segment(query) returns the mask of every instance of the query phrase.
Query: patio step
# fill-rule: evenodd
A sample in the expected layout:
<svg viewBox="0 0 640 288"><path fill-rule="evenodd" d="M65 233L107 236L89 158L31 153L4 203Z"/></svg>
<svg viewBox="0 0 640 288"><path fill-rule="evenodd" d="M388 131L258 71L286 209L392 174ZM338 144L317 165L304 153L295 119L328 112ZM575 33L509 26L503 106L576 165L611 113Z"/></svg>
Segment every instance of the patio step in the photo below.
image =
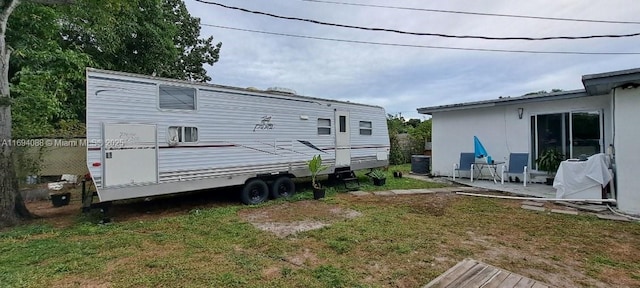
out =
<svg viewBox="0 0 640 288"><path fill-rule="evenodd" d="M600 219L607 220L626 221L631 221L629 218L621 216L606 214L597 214L596 216Z"/></svg>
<svg viewBox="0 0 640 288"><path fill-rule="evenodd" d="M580 204L567 202L560 201L554 203L557 204L570 207L581 210L585 211L598 213L601 212L607 211L608 209L605 205L587 204Z"/></svg>
<svg viewBox="0 0 640 288"><path fill-rule="evenodd" d="M544 203L542 202L526 201L522 201L524 202L521 202L521 204L530 206L543 207L544 205Z"/></svg>
<svg viewBox="0 0 640 288"><path fill-rule="evenodd" d="M555 213L571 215L578 215L578 212L573 210L555 209L551 209L551 212Z"/></svg>
<svg viewBox="0 0 640 288"><path fill-rule="evenodd" d="M537 211L542 212L547 210L543 207L533 206L525 205L521 205L522 210L523 209Z"/></svg>

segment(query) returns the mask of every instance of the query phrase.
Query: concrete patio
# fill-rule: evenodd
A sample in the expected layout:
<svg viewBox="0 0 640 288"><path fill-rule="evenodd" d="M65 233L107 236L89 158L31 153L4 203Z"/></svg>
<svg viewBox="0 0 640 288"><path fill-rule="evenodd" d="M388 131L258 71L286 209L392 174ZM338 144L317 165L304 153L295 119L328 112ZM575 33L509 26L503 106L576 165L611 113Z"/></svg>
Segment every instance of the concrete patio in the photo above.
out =
<svg viewBox="0 0 640 288"><path fill-rule="evenodd" d="M555 198L556 194L556 190L550 185L535 183L528 183L525 188L522 183L505 182L503 185L498 180L497 184L490 180L478 180L474 179L472 183L469 178L459 178L457 177L455 181L450 177L431 177L413 174L406 175L406 177L427 181L441 182L448 183L452 183L455 185L464 186L493 191L498 191L513 194L519 196L524 196L544 198Z"/></svg>
<svg viewBox="0 0 640 288"><path fill-rule="evenodd" d="M505 182L503 185L499 182L495 183L491 180L475 180L472 182L467 178L457 178L454 182L452 178L449 178L450 181L457 184L484 189L509 193L520 196L524 196L544 198L556 198L556 189L550 185L535 183L527 183L526 188L523 183Z"/></svg>

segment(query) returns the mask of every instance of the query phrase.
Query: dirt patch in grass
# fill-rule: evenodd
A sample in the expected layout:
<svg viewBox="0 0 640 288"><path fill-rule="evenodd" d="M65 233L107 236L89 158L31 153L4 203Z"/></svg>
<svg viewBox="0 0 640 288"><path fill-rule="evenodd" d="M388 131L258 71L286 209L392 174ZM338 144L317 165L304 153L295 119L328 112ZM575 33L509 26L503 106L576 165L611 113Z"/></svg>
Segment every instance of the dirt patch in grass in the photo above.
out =
<svg viewBox="0 0 640 288"><path fill-rule="evenodd" d="M64 281L56 283L53 287L86 287L103 288L114 287L111 283L96 279L84 279L72 276L65 276L66 279Z"/></svg>
<svg viewBox="0 0 640 288"><path fill-rule="evenodd" d="M264 287L328 286L339 287L371 286L378 287L420 287L465 258L472 258L559 287L640 287L640 228L637 224L606 221L583 215L578 216L522 210L520 201L467 197L449 193L381 196L371 195L361 196L339 193L325 201L306 200L273 202L257 206L242 206L234 197L205 193L149 201L115 204L113 211L116 225L97 228L95 236L90 227L74 230L81 204L74 198L69 206L54 208L49 201L28 202L30 209L55 227L70 226L68 233L58 235L54 233L5 239L2 244L15 245L16 241L30 241L46 235L49 241L69 241L71 248L78 243L108 243L116 249L72 250L75 254L89 252L105 265L95 265L98 270L64 275L64 279L54 277L48 280L52 286L88 286L97 287L120 286L179 286L187 281L195 286L240 287L254 285ZM152 220L186 214L193 215L139 225L134 220ZM230 205L238 205L232 209L210 209L197 214L190 211ZM48 267L61 261L50 255L41 265ZM16 246L5 253L12 253L24 248ZM330 226L307 234L299 232ZM45 241L34 241L30 244L50 245ZM266 232L253 230L247 222ZM104 242L108 237L117 237L114 241ZM556 207L551 203L545 203L546 208ZM34 248L32 254L41 251Z"/></svg>
<svg viewBox="0 0 640 288"><path fill-rule="evenodd" d="M278 278L281 276L282 272L281 268L277 267L267 267L269 268L264 268L261 273L262 273L263 278L269 280L273 279Z"/></svg>
<svg viewBox="0 0 640 288"><path fill-rule="evenodd" d="M80 200L74 200L73 197L68 206L54 207L51 201L47 200L30 201L25 203L28 210L37 217L34 221L43 221L57 228L68 227L76 223L77 216L81 214L81 205Z"/></svg>
<svg viewBox="0 0 640 288"><path fill-rule="evenodd" d="M316 201L305 200L296 202L287 202L277 205L254 208L243 209L239 213L240 218L250 223L260 230L272 232L279 237L286 237L297 233L321 228L341 220L354 218L360 216L360 212L333 204Z"/></svg>
<svg viewBox="0 0 640 288"><path fill-rule="evenodd" d="M319 262L317 255L307 248L304 248L303 250L288 256L284 259L288 262L296 266L316 266Z"/></svg>
<svg viewBox="0 0 640 288"><path fill-rule="evenodd" d="M570 260L560 262L552 260L557 252L545 251L536 251L532 253L518 249L497 245L490 241L483 241L481 245L486 249L482 254L475 256L475 259L510 270L516 270L523 275L533 279L549 283L564 283L561 287L578 287L582 286L572 283L583 283L590 287L611 287L600 281L586 277L579 269L581 265L579 262Z"/></svg>
<svg viewBox="0 0 640 288"><path fill-rule="evenodd" d="M415 214L419 219L432 216L429 221L441 221L448 224L438 224L439 234L445 235L440 241L439 248L430 265L440 267L444 264L448 268L464 258L473 258L533 279L562 287L638 287L638 281L630 269L622 270L632 263L638 263L640 256L636 252L639 241L631 225L626 229L616 230L607 226L605 221L575 216L533 212L520 209L521 201L477 199L456 195L452 193L387 196L363 196L341 195L353 205L362 204L373 207L399 207L407 209L408 215ZM414 279L402 277L393 282L395 286L404 287ZM552 203L545 203L546 208L563 208ZM398 266L410 270L411 266L403 263ZM411 258L414 254L408 253L407 258Z"/></svg>
<svg viewBox="0 0 640 288"><path fill-rule="evenodd" d="M125 286L132 287L139 287L147 285L139 283L139 279L132 275L146 275L159 273L175 264L169 259L179 259L178 255L182 255L184 250L183 245L171 244L160 245L146 241L137 249L137 253L131 253L125 256L121 255L108 260L105 266L103 274L92 277L87 277L84 275L77 275L69 273L58 279L51 281L47 284L51 287L119 287ZM125 278L113 279L109 276L114 274L128 274L131 276ZM105 251L100 254L120 253L120 252ZM171 283L167 283L166 286L175 286ZM153 286L155 285L147 284Z"/></svg>
<svg viewBox="0 0 640 288"><path fill-rule="evenodd" d="M152 198L117 201L108 206L108 212L104 215L111 220L117 222L146 221L186 214L195 209L205 209L240 204L236 191L231 188L224 189L213 189ZM46 223L57 228L69 227L78 222L79 217L83 216L81 204L81 191L77 189L72 191L71 199L69 205L54 208L50 200L43 200L25 201L26 206L30 212L36 215L36 219L26 222L25 224L36 222ZM97 221L104 217L98 209L93 209L90 214L95 217ZM98 200L96 196L94 203Z"/></svg>
<svg viewBox="0 0 640 288"><path fill-rule="evenodd" d="M433 216L441 216L445 215L447 209L455 199L458 196L453 193L436 193L432 194L421 194L407 195L385 196L374 196L376 195L364 196L340 195L358 203L364 203L370 205L390 205L407 207L410 213L421 214L425 214Z"/></svg>

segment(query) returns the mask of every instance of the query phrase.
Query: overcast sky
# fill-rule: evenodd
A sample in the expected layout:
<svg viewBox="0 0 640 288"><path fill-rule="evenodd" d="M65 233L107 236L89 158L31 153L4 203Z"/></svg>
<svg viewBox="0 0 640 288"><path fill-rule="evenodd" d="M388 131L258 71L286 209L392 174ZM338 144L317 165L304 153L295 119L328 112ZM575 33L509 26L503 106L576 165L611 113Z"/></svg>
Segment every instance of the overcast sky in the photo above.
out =
<svg viewBox="0 0 640 288"><path fill-rule="evenodd" d="M360 41L467 48L550 51L611 52L640 52L640 36L610 39L527 41L496 41L469 39L454 39L349 29L275 18L227 9L190 0L185 0L190 13L202 21L201 37L213 36L216 42L223 42L219 62L206 68L214 84L264 89L275 86L293 89L299 94L383 106L390 115L400 113L406 118L425 118L415 110L422 107L490 99L502 96L519 96L532 91L558 89L569 90L582 88L581 75L640 67L640 55L563 55L487 52L383 46L297 38L240 31L204 26L206 24L269 32ZM613 24L540 20L441 13L320 3L297 0L206 0L211 2L274 14L356 26L373 27L415 32L506 37L579 36L605 34L626 34L640 32L639 24ZM523 1L501 0L448 1L426 0L419 1L347 0L333 0L338 2L474 12L620 21L640 21L640 0L553 0Z"/></svg>

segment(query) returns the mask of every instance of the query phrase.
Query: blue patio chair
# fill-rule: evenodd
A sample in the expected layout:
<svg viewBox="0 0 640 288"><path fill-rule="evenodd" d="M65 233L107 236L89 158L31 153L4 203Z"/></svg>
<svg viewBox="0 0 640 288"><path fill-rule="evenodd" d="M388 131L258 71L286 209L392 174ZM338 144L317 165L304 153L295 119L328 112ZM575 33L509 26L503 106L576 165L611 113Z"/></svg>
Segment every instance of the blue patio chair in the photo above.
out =
<svg viewBox="0 0 640 288"><path fill-rule="evenodd" d="M475 158L475 153L468 153L462 152L464 153L460 153L460 162L453 165L453 180L455 180L456 176L456 171L460 172L461 171L468 171L470 174L470 178L473 183L473 173Z"/></svg>
<svg viewBox="0 0 640 288"><path fill-rule="evenodd" d="M506 173L508 177L511 174L518 174L523 176L523 184L526 188L529 174L528 168L529 154L527 153L510 153L508 165L508 169L505 171L506 166L504 165L502 166L501 177L501 184L504 184L505 174Z"/></svg>

